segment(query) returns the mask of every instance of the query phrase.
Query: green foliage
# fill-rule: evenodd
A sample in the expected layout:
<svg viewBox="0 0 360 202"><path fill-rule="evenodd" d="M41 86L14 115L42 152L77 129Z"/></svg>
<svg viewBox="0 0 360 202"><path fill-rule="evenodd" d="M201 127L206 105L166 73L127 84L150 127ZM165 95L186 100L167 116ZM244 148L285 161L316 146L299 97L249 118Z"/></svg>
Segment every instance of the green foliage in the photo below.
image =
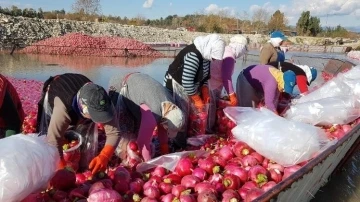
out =
<svg viewBox="0 0 360 202"><path fill-rule="evenodd" d="M310 11L303 11L301 14L300 18L299 18L297 23L296 26L297 33L300 35L302 35L306 34L309 29L310 13Z"/></svg>
<svg viewBox="0 0 360 202"><path fill-rule="evenodd" d="M350 35L349 31L348 31L344 28L339 25L338 26L334 28L330 27L326 27L323 32L323 35L327 37L334 37L332 38L339 37L348 37Z"/></svg>
<svg viewBox="0 0 360 202"><path fill-rule="evenodd" d="M287 21L285 17L284 13L280 12L280 10L277 10L271 17L271 18L268 24L268 28L270 31L279 30L284 30L286 27Z"/></svg>

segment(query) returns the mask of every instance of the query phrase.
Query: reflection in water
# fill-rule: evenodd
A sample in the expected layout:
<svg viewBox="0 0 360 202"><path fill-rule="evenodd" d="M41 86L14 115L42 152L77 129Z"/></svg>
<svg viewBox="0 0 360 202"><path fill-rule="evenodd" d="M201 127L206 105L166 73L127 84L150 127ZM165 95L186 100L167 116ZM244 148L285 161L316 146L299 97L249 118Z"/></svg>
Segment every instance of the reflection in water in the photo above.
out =
<svg viewBox="0 0 360 202"><path fill-rule="evenodd" d="M93 68L106 65L107 66L114 66L135 67L139 67L151 64L157 58L142 57L136 58L114 57L100 57L78 56L70 56L48 55L25 55L31 60L35 60L45 64L49 64L53 65L56 64L72 68L79 69L84 69Z"/></svg>
<svg viewBox="0 0 360 202"><path fill-rule="evenodd" d="M44 81L51 76L68 72L77 73L81 73L85 75L95 82L106 88L111 77L121 74L136 71L148 74L158 81L162 83L163 77L169 65L174 60L171 58L161 58L157 59L151 58L136 58L132 59L120 58L112 58L108 57L104 58L84 56L59 56L37 55L26 55L22 54L11 56L7 54L0 54L1 69L0 72L5 75L19 78L34 79ZM313 201L327 202L346 201L353 202L360 201L360 189L357 188L360 186L360 153L359 151L345 167L344 171L333 177L329 183L318 192ZM238 58L233 76L233 81L235 86L237 76L243 68L255 63L252 59L245 63Z"/></svg>

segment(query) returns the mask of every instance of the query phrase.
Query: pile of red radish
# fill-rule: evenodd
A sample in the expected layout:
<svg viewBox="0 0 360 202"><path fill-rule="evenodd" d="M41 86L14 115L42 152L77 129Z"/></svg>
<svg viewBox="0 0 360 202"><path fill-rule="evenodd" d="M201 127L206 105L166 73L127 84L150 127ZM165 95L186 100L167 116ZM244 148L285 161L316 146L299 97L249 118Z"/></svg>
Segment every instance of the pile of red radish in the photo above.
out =
<svg viewBox="0 0 360 202"><path fill-rule="evenodd" d="M190 136L194 136L198 135L205 134L208 114L207 112L202 112L198 113L191 113L189 117L188 135Z"/></svg>
<svg viewBox="0 0 360 202"><path fill-rule="evenodd" d="M334 79L334 75L330 73L328 73L324 71L322 71L322 77L325 82L326 82L332 79L333 77ZM343 73L349 71L349 69L345 69L340 72Z"/></svg>
<svg viewBox="0 0 360 202"><path fill-rule="evenodd" d="M132 39L117 37L110 37L106 36L98 37L87 35L79 33L71 33L61 36L57 37L53 37L43 40L37 42L27 47L20 51L20 53L42 54L55 55L66 55L89 56L114 57L123 57L128 56L132 57L136 56L153 57L165 57L162 53L139 41Z"/></svg>

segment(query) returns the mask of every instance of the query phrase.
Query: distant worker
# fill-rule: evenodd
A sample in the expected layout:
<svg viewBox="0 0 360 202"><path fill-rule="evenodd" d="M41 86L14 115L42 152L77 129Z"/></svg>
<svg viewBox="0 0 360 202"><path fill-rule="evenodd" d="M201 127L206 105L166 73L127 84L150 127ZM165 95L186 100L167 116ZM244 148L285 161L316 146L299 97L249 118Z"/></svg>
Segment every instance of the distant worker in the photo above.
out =
<svg viewBox="0 0 360 202"><path fill-rule="evenodd" d="M260 53L260 64L267 64L271 62L284 62L285 60L285 54L283 50L281 50L280 46L281 46L283 42L287 39L283 33L279 31L274 31L271 35L271 37L269 41L261 48Z"/></svg>

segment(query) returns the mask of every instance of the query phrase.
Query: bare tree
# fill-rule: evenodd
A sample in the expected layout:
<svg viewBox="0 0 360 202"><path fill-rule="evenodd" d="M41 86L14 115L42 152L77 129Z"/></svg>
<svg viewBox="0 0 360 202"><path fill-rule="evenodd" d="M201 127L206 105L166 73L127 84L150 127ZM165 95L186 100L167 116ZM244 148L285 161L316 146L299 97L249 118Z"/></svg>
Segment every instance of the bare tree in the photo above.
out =
<svg viewBox="0 0 360 202"><path fill-rule="evenodd" d="M270 15L268 11L262 8L259 8L253 12L252 18L252 22L253 28L257 31L263 31L265 29L270 17Z"/></svg>
<svg viewBox="0 0 360 202"><path fill-rule="evenodd" d="M75 0L74 4L72 5L73 11L80 13L82 13L90 15L97 15L101 13L101 9L100 0Z"/></svg>

